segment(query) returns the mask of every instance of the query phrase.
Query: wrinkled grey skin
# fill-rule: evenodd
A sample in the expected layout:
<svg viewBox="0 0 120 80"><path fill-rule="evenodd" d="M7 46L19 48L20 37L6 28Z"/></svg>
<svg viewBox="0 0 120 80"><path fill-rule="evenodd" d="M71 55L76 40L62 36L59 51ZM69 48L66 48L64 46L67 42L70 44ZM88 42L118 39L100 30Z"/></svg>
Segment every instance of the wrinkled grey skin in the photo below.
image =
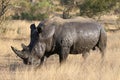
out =
<svg viewBox="0 0 120 80"><path fill-rule="evenodd" d="M107 38L106 33L104 29L101 25L96 22L92 20L91 21L83 19L84 20L80 20L80 18L68 19L64 20L59 18L53 18L51 19L50 19L43 21L39 24L37 28L36 28L34 24L34 28L31 28L31 41L29 45L27 47L30 49L26 49L23 51L14 51L16 50L13 46L12 48L15 53L17 53L18 56L21 57L18 53L21 52L20 54L24 54L22 57L22 60L24 56L25 58L25 54L27 55L27 63L34 64L36 65L37 64L41 65L44 61L44 58L56 53L57 54L59 55L59 59L60 63L65 62L67 58L69 53L74 54L82 54L83 57L86 58L90 50L95 50L97 46L101 52L102 57L104 56L104 52L106 48ZM27 53L23 53L24 51Z"/></svg>

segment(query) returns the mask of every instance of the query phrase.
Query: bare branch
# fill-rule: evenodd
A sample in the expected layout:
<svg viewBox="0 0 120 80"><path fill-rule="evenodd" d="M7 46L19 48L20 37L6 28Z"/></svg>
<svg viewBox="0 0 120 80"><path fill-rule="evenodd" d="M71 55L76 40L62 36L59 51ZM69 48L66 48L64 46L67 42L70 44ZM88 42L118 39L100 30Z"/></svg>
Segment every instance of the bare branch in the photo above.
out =
<svg viewBox="0 0 120 80"><path fill-rule="evenodd" d="M7 12L10 1L11 0L1 0L0 3L0 23L3 21L5 13Z"/></svg>

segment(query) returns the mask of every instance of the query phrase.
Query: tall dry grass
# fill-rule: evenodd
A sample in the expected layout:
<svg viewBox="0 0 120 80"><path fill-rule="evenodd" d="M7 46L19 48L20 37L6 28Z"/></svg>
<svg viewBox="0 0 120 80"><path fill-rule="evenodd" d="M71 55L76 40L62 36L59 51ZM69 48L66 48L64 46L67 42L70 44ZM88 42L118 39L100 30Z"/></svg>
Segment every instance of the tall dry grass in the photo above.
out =
<svg viewBox="0 0 120 80"><path fill-rule="evenodd" d="M12 25L13 27L11 28L16 30L19 28L16 26L20 26L21 31L20 32L25 35L17 34L18 35L16 36L16 31L8 31L5 36L0 36L0 58L0 80L120 80L120 32L111 33L107 33L108 37L107 45L106 56L103 62L102 61L101 56L99 52L99 50L95 51L91 51L86 61L84 61L81 55L69 55L69 56L66 63L61 66L59 64L58 60L58 56L55 55L50 57L43 66L43 67L37 70L34 69L24 65L23 64L20 58L16 57L16 56L12 51L10 47L12 45L20 49L21 49L20 44L23 43L28 44L29 42L29 27L30 23L28 22L17 21L19 22L14 22L14 24L13 25L10 21L8 25ZM20 35L21 35L21 38L25 37L28 39L18 39ZM12 39L11 36L12 35L14 36Z"/></svg>
<svg viewBox="0 0 120 80"><path fill-rule="evenodd" d="M36 27L39 23L39 21L32 21L18 20L10 20L12 21L7 21L3 23L5 24L0 25L0 36L2 37L6 37L11 39L18 38L27 38L29 36L30 32L30 25L33 23L37 24L36 25Z"/></svg>

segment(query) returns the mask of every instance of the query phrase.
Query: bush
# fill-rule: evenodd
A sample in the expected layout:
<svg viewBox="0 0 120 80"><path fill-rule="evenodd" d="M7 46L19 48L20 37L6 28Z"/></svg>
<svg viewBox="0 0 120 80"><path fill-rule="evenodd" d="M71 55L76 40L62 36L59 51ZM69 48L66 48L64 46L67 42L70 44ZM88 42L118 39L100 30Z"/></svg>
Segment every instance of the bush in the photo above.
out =
<svg viewBox="0 0 120 80"><path fill-rule="evenodd" d="M74 4L74 0L60 0L60 3L63 5L69 5L72 4L70 5Z"/></svg>
<svg viewBox="0 0 120 80"><path fill-rule="evenodd" d="M84 4L79 5L80 13L81 16L85 16L84 15L89 17L93 17L94 15L98 15L105 12L108 12L116 5L117 1L118 0L86 0L82 3Z"/></svg>
<svg viewBox="0 0 120 80"><path fill-rule="evenodd" d="M10 0L0 0L0 25L7 17L5 15L8 10L10 4Z"/></svg>
<svg viewBox="0 0 120 80"><path fill-rule="evenodd" d="M48 17L49 15L52 11L52 4L48 1L50 0L41 0L37 2L33 3L29 2L26 0L21 0L21 2L16 6L20 6L19 10L18 8L16 12L15 10L16 13L11 17L14 19L31 20L42 20Z"/></svg>

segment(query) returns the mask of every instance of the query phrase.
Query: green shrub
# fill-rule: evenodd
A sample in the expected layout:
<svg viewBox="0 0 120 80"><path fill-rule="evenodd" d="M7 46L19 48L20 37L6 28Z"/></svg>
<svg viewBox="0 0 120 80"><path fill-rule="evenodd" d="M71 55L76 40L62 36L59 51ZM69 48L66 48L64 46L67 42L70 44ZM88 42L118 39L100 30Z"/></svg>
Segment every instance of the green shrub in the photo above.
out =
<svg viewBox="0 0 120 80"><path fill-rule="evenodd" d="M117 0L86 0L82 3L84 4L79 5L80 13L80 15L84 16L83 15L90 17L93 17L94 15L98 15L105 12L109 12L112 8L113 10L114 5L115 6L117 2Z"/></svg>
<svg viewBox="0 0 120 80"><path fill-rule="evenodd" d="M22 1L18 4L16 3L19 7L20 5L20 9L16 9L18 10L16 12L18 13L14 13L16 14L12 16L13 19L17 19L28 20L42 20L48 17L49 15L52 11L52 7L53 7L49 0L41 0L37 2L33 3L29 2L26 0L20 0Z"/></svg>

